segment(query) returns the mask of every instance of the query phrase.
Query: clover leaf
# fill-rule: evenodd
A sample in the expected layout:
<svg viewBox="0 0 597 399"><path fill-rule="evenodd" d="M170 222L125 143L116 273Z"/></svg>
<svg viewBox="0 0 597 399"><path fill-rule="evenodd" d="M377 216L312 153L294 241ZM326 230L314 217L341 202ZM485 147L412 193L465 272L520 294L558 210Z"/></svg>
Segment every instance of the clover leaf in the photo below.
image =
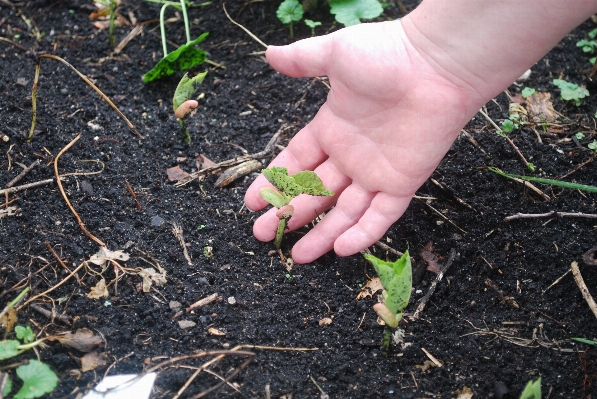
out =
<svg viewBox="0 0 597 399"><path fill-rule="evenodd" d="M53 391L56 387L58 382L58 378L54 372L45 364L36 360L30 360L28 365L21 366L16 369L16 373L23 381L23 386L14 397L16 399L30 399L37 398L45 394Z"/></svg>
<svg viewBox="0 0 597 399"><path fill-rule="evenodd" d="M330 12L335 15L335 20L346 26L355 25L361 23L361 19L372 19L381 15L383 11L383 7L378 0L331 0L329 3L331 8Z"/></svg>
<svg viewBox="0 0 597 399"><path fill-rule="evenodd" d="M35 339L35 335L32 330L30 326L22 327L24 326L16 326L15 328L15 332L18 339L19 339L25 343L29 343L34 341Z"/></svg>
<svg viewBox="0 0 597 399"><path fill-rule="evenodd" d="M528 87L524 87L522 91L521 92L521 96L526 99L528 97L536 93L536 90L533 88Z"/></svg>
<svg viewBox="0 0 597 399"><path fill-rule="evenodd" d="M585 97L589 96L589 91L585 88L573 83L560 79L554 79L553 84L559 88L561 92L561 98L566 101L573 101L574 105L579 106L581 105L581 99Z"/></svg>
<svg viewBox="0 0 597 399"><path fill-rule="evenodd" d="M277 10L276 14L279 20L284 24L289 24L290 35L291 39L294 35L293 28L293 22L297 22L301 20L304 13L304 9L302 5L296 0L286 0L282 2Z"/></svg>

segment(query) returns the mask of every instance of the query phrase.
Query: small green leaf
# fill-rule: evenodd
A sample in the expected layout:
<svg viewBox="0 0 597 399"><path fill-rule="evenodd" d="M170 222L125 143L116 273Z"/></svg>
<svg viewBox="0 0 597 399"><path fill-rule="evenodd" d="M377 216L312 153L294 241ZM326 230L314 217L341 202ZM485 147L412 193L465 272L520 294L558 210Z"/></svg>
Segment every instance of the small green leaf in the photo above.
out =
<svg viewBox="0 0 597 399"><path fill-rule="evenodd" d="M581 106L581 99L585 97L589 96L589 91L586 89L576 84L560 79L554 79L553 84L559 88L561 92L561 99L568 101L572 101L577 106Z"/></svg>
<svg viewBox="0 0 597 399"><path fill-rule="evenodd" d="M323 23L316 21L318 22L309 19L305 19L304 21L307 26L312 29L316 28L317 26L321 26L322 24Z"/></svg>
<svg viewBox="0 0 597 399"><path fill-rule="evenodd" d="M597 342L595 341L582 338L571 338L572 340L583 343L591 345L596 345L597 347Z"/></svg>
<svg viewBox="0 0 597 399"><path fill-rule="evenodd" d="M3 397L7 397L10 392L11 392L12 388L12 380L7 376L6 382L5 385L3 393L2 391ZM0 374L1 376L1 372Z"/></svg>
<svg viewBox="0 0 597 399"><path fill-rule="evenodd" d="M25 343L29 343L34 341L35 339L35 335L30 327L31 326L22 327L24 326L16 326L15 328L15 332L18 339L19 339Z"/></svg>
<svg viewBox="0 0 597 399"><path fill-rule="evenodd" d="M541 377L540 377L535 381L529 381L520 397L520 399L540 399L542 398L541 387Z"/></svg>
<svg viewBox="0 0 597 399"><path fill-rule="evenodd" d="M533 88L528 87L524 87L522 91L521 92L521 96L526 99L528 97L536 93L536 90Z"/></svg>
<svg viewBox="0 0 597 399"><path fill-rule="evenodd" d="M303 6L296 0L286 0L282 2L277 10L276 14L279 20L284 24L289 24L294 21L299 21L302 19L304 12Z"/></svg>
<svg viewBox="0 0 597 399"><path fill-rule="evenodd" d="M269 182L273 184L281 193L288 197L293 198L301 194L305 194L317 196L332 196L335 194L325 188L321 180L314 171L304 171L296 173L295 175L289 176L286 168L282 167L270 167L272 168L263 169L262 172Z"/></svg>
<svg viewBox="0 0 597 399"><path fill-rule="evenodd" d="M260 190L260 197L270 204L279 209L286 205L287 201L281 193L271 188L266 187Z"/></svg>
<svg viewBox="0 0 597 399"><path fill-rule="evenodd" d="M408 304L410 298L412 285L412 269L408 250L404 255L395 262L386 262L374 256L365 254L365 258L372 263L377 273L384 288L387 292L387 296L385 300L385 305L395 314L402 311Z"/></svg>
<svg viewBox="0 0 597 399"><path fill-rule="evenodd" d="M201 73L192 78L189 78L187 73L183 76L178 85L175 91L173 98L173 106L175 113L179 106L188 100L190 100L200 84L201 84L207 74L207 70L206 72Z"/></svg>
<svg viewBox="0 0 597 399"><path fill-rule="evenodd" d="M532 172L534 172L536 168L535 167L533 163L529 162L528 164L527 162L527 169Z"/></svg>
<svg viewBox="0 0 597 399"><path fill-rule="evenodd" d="M597 42L593 40L589 40L581 39L583 40L579 40L576 44L577 47L581 47L583 51L583 52L593 54L597 48Z"/></svg>
<svg viewBox="0 0 597 399"><path fill-rule="evenodd" d="M524 176L506 173L492 167L488 167L489 170L501 176L512 179L519 179L541 183L550 185L572 189L576 189L591 192L597 193L597 186L592 186L562 181L536 177L528 176ZM597 151L597 141L595 141L595 148Z"/></svg>
<svg viewBox="0 0 597 399"><path fill-rule="evenodd" d="M182 71L202 63L206 60L207 56L206 52L200 49L195 48L194 45L201 43L208 35L210 33L204 33L193 41L181 46L175 51L169 54L158 62L155 67L143 76L143 81L146 83L171 75L178 71Z"/></svg>
<svg viewBox="0 0 597 399"><path fill-rule="evenodd" d="M585 135L583 133L579 132L578 131L575 135L576 139L580 140L584 139Z"/></svg>
<svg viewBox="0 0 597 399"><path fill-rule="evenodd" d="M355 25L361 23L360 19L372 19L381 15L383 11L383 8L378 0L331 0L329 3L331 8L330 12L335 15L335 20L346 26Z"/></svg>
<svg viewBox="0 0 597 399"><path fill-rule="evenodd" d="M509 119L507 119L503 121L501 125L501 128L504 133L511 133L515 128L515 124Z"/></svg>
<svg viewBox="0 0 597 399"><path fill-rule="evenodd" d="M597 28L594 29L588 32L588 36L592 39L595 39L597 36Z"/></svg>
<svg viewBox="0 0 597 399"><path fill-rule="evenodd" d="M36 360L30 360L28 365L24 365L17 368L16 373L23 381L23 386L17 393L14 398L17 399L30 399L37 398L47 393L51 392L56 388L58 381L56 374L45 364Z"/></svg>
<svg viewBox="0 0 597 399"><path fill-rule="evenodd" d="M592 141L594 142L588 144L587 147L592 150L595 151L597 151L597 140Z"/></svg>
<svg viewBox="0 0 597 399"><path fill-rule="evenodd" d="M7 340L5 341L0 341L0 360L3 360L17 355L19 350L18 349L20 342L16 340Z"/></svg>

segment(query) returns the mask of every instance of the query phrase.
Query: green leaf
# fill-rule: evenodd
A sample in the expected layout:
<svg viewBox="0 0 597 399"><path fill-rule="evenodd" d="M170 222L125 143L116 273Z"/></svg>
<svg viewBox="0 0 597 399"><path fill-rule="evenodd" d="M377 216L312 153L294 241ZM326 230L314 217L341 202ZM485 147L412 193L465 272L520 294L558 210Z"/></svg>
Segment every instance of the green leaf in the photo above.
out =
<svg viewBox="0 0 597 399"><path fill-rule="evenodd" d="M279 20L284 24L289 24L294 21L299 21L302 19L304 11L303 6L296 0L286 0L282 2L277 10L276 14Z"/></svg>
<svg viewBox="0 0 597 399"><path fill-rule="evenodd" d="M515 125L511 120L507 119L503 121L501 125L501 128L504 133L510 133L515 129Z"/></svg>
<svg viewBox="0 0 597 399"><path fill-rule="evenodd" d="M301 194L307 194L317 196L332 196L335 194L326 189L320 179L314 171L305 171L299 172L292 176L289 176L286 168L282 167L270 167L272 168L263 169L262 172L269 182L273 184L281 193L291 198L293 198Z"/></svg>
<svg viewBox="0 0 597 399"><path fill-rule="evenodd" d="M583 52L593 54L597 48L597 42L593 40L589 40L581 39L583 40L579 40L576 44L577 47L581 47L583 51Z"/></svg>
<svg viewBox="0 0 597 399"><path fill-rule="evenodd" d="M597 342L595 341L582 338L571 338L572 340L583 343L591 345L597 345Z"/></svg>
<svg viewBox="0 0 597 399"><path fill-rule="evenodd" d="M286 205L290 201L287 201L281 193L271 188L266 187L260 190L260 196L267 202L275 207L279 209Z"/></svg>
<svg viewBox="0 0 597 399"><path fill-rule="evenodd" d="M143 76L143 81L146 83L171 75L178 71L182 71L202 63L206 60L207 56L206 52L200 49L195 48L194 45L201 43L208 35L210 33L204 33L193 41L181 46L175 51L169 54L158 62L155 67Z"/></svg>
<svg viewBox="0 0 597 399"><path fill-rule="evenodd" d="M8 340L4 341L0 341L0 360L3 360L17 355L19 351L18 347L19 349L20 342L16 340Z"/></svg>
<svg viewBox="0 0 597 399"><path fill-rule="evenodd" d="M542 395L541 390L541 377L540 377L535 381L529 381L520 397L520 399L541 399Z"/></svg>
<svg viewBox="0 0 597 399"><path fill-rule="evenodd" d="M304 21L307 26L312 29L313 29L318 26L321 26L322 24L321 22L315 21L309 19L305 19Z"/></svg>
<svg viewBox="0 0 597 399"><path fill-rule="evenodd" d="M579 132L578 131L575 135L576 139L581 140L586 136L583 133Z"/></svg>
<svg viewBox="0 0 597 399"><path fill-rule="evenodd" d="M175 113L179 106L191 98L194 94L198 87L202 82L207 74L207 70L206 72L201 73L192 78L189 78L187 73L183 76L178 85L175 91L173 98L173 106Z"/></svg>
<svg viewBox="0 0 597 399"><path fill-rule="evenodd" d="M554 79L553 84L559 88L561 92L561 99L568 101L573 101L576 106L580 106L582 98L589 96L589 91L583 87L579 87L579 85L560 79Z"/></svg>
<svg viewBox="0 0 597 399"><path fill-rule="evenodd" d="M360 19L372 19L381 15L383 11L383 8L378 0L331 0L329 3L331 8L330 12L335 15L335 20L346 26L355 25L361 23Z"/></svg>
<svg viewBox="0 0 597 399"><path fill-rule="evenodd" d="M592 150L595 151L597 151L597 140L592 141L594 142L588 144L587 147Z"/></svg>
<svg viewBox="0 0 597 399"><path fill-rule="evenodd" d="M588 32L588 36L592 39L595 39L597 36L597 28L594 29Z"/></svg>
<svg viewBox="0 0 597 399"><path fill-rule="evenodd" d="M17 375L23 380L23 386L17 393L14 398L17 399L28 399L37 398L45 394L53 391L57 385L58 379L55 373L45 364L36 360L30 360L28 365L24 365L17 368L16 371Z"/></svg>
<svg viewBox="0 0 597 399"><path fill-rule="evenodd" d="M521 92L521 96L526 99L528 97L536 93L536 90L533 88L528 87L524 87L522 91Z"/></svg>
<svg viewBox="0 0 597 399"><path fill-rule="evenodd" d="M394 262L390 262L384 261L374 256L365 254L365 258L372 263L387 294L385 301L386 306L395 314L401 312L408 304L410 298L412 285L412 268L408 251L406 251L403 256Z"/></svg>
<svg viewBox="0 0 597 399"><path fill-rule="evenodd" d="M488 169L493 172L499 175L510 179L515 178L530 181L551 185L556 186L572 189L576 189L591 192L597 193L597 186L592 186L574 183L562 181L543 178L529 176L525 176L505 173L493 167L489 167ZM597 140L595 143L597 149Z"/></svg>
<svg viewBox="0 0 597 399"><path fill-rule="evenodd" d="M19 339L25 343L29 343L34 341L35 339L35 335L30 327L31 326L22 327L24 326L16 326L15 328L15 332L18 339Z"/></svg>
<svg viewBox="0 0 597 399"><path fill-rule="evenodd" d="M9 396L8 395L12 389L12 380L7 376L6 382L5 385L3 393L2 391L3 397ZM0 374L1 376L1 372Z"/></svg>

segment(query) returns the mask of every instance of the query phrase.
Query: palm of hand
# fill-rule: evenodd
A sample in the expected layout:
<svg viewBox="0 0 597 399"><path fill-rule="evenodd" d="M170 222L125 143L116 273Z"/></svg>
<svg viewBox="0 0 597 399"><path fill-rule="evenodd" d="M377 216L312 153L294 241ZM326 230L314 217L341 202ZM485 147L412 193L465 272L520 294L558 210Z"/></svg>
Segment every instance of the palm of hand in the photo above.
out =
<svg viewBox="0 0 597 399"><path fill-rule="evenodd" d="M301 170L315 170L327 188L336 193L335 197L300 196L293 201L295 212L288 226L291 231L302 226L336 203L335 207L306 235L293 248L293 259L299 263L310 262L333 248L341 256L351 255L374 244L403 213L415 192L434 170L460 130L471 116L471 109L476 109L474 104L468 104L466 92L438 73L410 44L400 22L388 22L377 24L368 24L344 29L334 34L300 42L290 46L268 49L267 56L271 65L280 72L296 77L327 75L332 88L325 103L313 120L293 138L286 149L277 156L270 166L286 166L291 174ZM254 234L260 241L273 240L278 220L273 209L255 221ZM267 205L259 196L259 190L269 184L261 175L246 192L245 201L249 209L261 209Z"/></svg>

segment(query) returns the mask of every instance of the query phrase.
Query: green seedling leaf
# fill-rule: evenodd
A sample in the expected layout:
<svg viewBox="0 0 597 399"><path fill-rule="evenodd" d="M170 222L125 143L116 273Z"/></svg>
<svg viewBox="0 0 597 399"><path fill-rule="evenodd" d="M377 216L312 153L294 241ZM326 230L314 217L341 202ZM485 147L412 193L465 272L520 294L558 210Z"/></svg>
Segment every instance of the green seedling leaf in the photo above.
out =
<svg viewBox="0 0 597 399"><path fill-rule="evenodd" d="M540 399L542 398L541 387L541 377L540 377L535 381L529 381L527 384L520 397L520 399Z"/></svg>
<svg viewBox="0 0 597 399"><path fill-rule="evenodd" d="M24 327L22 326L16 326L15 328L15 332L18 339L19 339L25 343L29 343L34 341L35 339L35 335L32 330L29 326Z"/></svg>
<svg viewBox="0 0 597 399"><path fill-rule="evenodd" d="M528 87L524 87L522 91L521 92L521 96L526 99L528 97L536 93L536 90L533 88Z"/></svg>
<svg viewBox="0 0 597 399"><path fill-rule="evenodd" d="M279 209L286 205L287 201L281 193L271 188L265 188L260 189L260 197L270 204Z"/></svg>
<svg viewBox="0 0 597 399"><path fill-rule="evenodd" d="M529 176L525 176L505 173L493 167L489 167L488 169L493 172L499 175L510 179L514 178L546 184L561 187L572 189L576 189L591 192L597 193L597 186L592 186L562 181L543 178ZM596 149L597 147L597 141L596 143Z"/></svg>
<svg viewBox="0 0 597 399"><path fill-rule="evenodd" d="M11 392L12 388L12 381L8 376L4 387L4 391L2 393L3 397L7 397L10 392ZM1 372L0 374L1 376Z"/></svg>
<svg viewBox="0 0 597 399"><path fill-rule="evenodd" d="M276 14L279 20L284 24L288 24L299 21L302 19L304 12L303 6L296 0L286 0L282 2L277 10Z"/></svg>
<svg viewBox="0 0 597 399"><path fill-rule="evenodd" d="M501 125L501 128L504 133L510 133L515 129L515 125L514 122L509 119L507 119L503 121Z"/></svg>
<svg viewBox="0 0 597 399"><path fill-rule="evenodd" d="M304 21L307 26L312 29L316 28L317 26L321 26L322 24L321 22L315 21L309 19L305 19Z"/></svg>
<svg viewBox="0 0 597 399"><path fill-rule="evenodd" d="M54 372L45 364L36 360L30 360L28 365L21 366L16 369L16 373L23 381L23 386L17 393L14 398L17 399L30 399L37 398L45 394L53 391L56 387L58 382L58 378Z"/></svg>
<svg viewBox="0 0 597 399"><path fill-rule="evenodd" d="M592 141L594 142L588 144L587 147L592 150L597 152L597 140Z"/></svg>
<svg viewBox="0 0 597 399"><path fill-rule="evenodd" d="M575 134L575 137L579 140L580 140L584 139L585 135L583 133L579 132Z"/></svg>
<svg viewBox="0 0 597 399"><path fill-rule="evenodd" d="M589 40L581 39L583 40L579 40L576 44L576 46L582 48L583 52L593 54L597 48L597 42L594 40Z"/></svg>
<svg viewBox="0 0 597 399"><path fill-rule="evenodd" d="M281 193L289 197L293 198L301 194L305 194L317 196L333 196L334 193L326 189L320 179L314 171L304 171L296 173L295 175L289 176L286 168L282 167L273 167L271 168L263 169L262 172L269 182L273 184Z"/></svg>
<svg viewBox="0 0 597 399"><path fill-rule="evenodd" d="M412 269L408 250L404 255L395 262L388 262L371 255L365 254L365 258L372 263L378 275L383 286L387 293L385 300L385 305L395 314L401 312L408 304L411 295L412 279Z"/></svg>
<svg viewBox="0 0 597 399"><path fill-rule="evenodd" d="M597 36L597 28L594 29L588 32L588 36L592 39L595 39Z"/></svg>
<svg viewBox="0 0 597 399"><path fill-rule="evenodd" d="M559 88L561 92L561 98L566 101L572 101L576 106L580 106L582 98L589 96L589 91L585 88L579 86L579 85L560 79L554 79L553 84Z"/></svg>
<svg viewBox="0 0 597 399"><path fill-rule="evenodd" d="M572 340L583 343L591 345L596 345L597 347L597 342L595 341L582 338L571 338Z"/></svg>
<svg viewBox="0 0 597 399"><path fill-rule="evenodd" d="M209 33L204 33L196 39L180 47L175 51L169 54L157 63L155 67L143 76L143 82L148 83L173 74L178 71L182 71L205 62L208 54L204 51L193 46L200 43L207 37Z"/></svg>
<svg viewBox="0 0 597 399"><path fill-rule="evenodd" d="M330 12L335 15L335 20L346 26L355 25L361 23L361 19L372 19L381 15L383 11L383 8L378 0L331 0L329 3L331 8Z"/></svg>
<svg viewBox="0 0 597 399"><path fill-rule="evenodd" d="M207 74L207 71L197 75L190 79L187 72L181 79L175 91L173 98L173 108L177 118L181 119L193 108L197 108L197 101L191 99L198 87L202 82Z"/></svg>
<svg viewBox="0 0 597 399"><path fill-rule="evenodd" d="M7 340L3 341L0 341L0 360L3 360L12 357L16 356L19 352L19 348L20 342L16 340Z"/></svg>

